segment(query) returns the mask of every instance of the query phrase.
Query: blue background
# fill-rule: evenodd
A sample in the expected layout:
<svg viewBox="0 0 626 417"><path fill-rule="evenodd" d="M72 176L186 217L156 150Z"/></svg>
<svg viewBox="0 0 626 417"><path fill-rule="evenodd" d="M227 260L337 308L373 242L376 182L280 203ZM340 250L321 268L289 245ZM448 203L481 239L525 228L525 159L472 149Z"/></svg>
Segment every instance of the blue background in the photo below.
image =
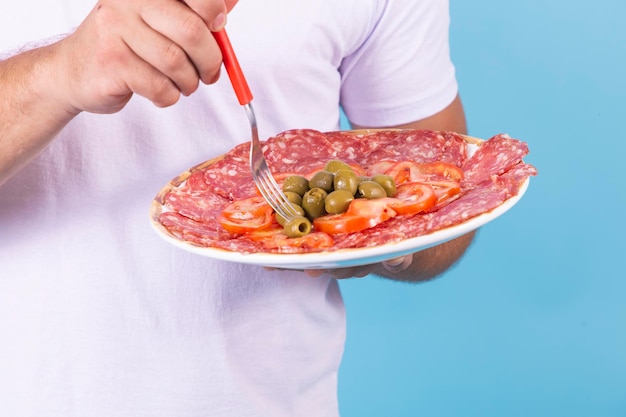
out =
<svg viewBox="0 0 626 417"><path fill-rule="evenodd" d="M498 0L451 0L451 45L471 135L487 138L501 131L528 142L532 153L525 159L540 169L522 200L511 211L481 229L466 257L446 275L428 283L412 285L371 278L341 282L348 313L348 340L340 377L340 407L343 417L390 416L478 416L589 417L626 416L626 246L622 235L626 220L626 176L624 171L626 104L626 1L528 0L512 3Z"/></svg>

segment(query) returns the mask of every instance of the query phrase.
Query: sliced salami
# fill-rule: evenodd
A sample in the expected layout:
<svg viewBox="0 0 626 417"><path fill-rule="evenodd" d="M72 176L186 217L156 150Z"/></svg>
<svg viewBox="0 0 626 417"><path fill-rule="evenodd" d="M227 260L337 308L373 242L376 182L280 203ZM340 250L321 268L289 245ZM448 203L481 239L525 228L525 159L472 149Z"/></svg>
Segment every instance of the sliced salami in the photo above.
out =
<svg viewBox="0 0 626 417"><path fill-rule="evenodd" d="M462 165L464 173L464 179L463 186L469 188L502 174L514 166L522 162L522 158L528 153L528 148L527 144L518 140L508 137L508 135L501 134L493 137L483 143L469 160Z"/></svg>
<svg viewBox="0 0 626 417"><path fill-rule="evenodd" d="M185 188L167 194L164 198L164 206L172 211L180 214L188 218L217 228L219 225L216 220L228 201L228 200L221 196L207 191L201 192Z"/></svg>
<svg viewBox="0 0 626 417"><path fill-rule="evenodd" d="M336 158L336 154L331 143L323 133L315 130L305 129L288 131L280 134L267 140L263 146L263 149L268 165L273 172L284 172L307 173L323 165L330 159Z"/></svg>
<svg viewBox="0 0 626 417"><path fill-rule="evenodd" d="M483 187L474 188L468 191L447 205L432 213L427 229L428 233L434 231L461 223L481 214L492 210L504 202L507 198L507 189L503 187L497 182L492 182Z"/></svg>
<svg viewBox="0 0 626 417"><path fill-rule="evenodd" d="M252 195L257 191L253 181L249 165L249 159L247 155L245 156L237 154L233 155L228 154L226 157L216 162L205 169L204 174L204 181L207 189L218 195L226 198L232 201Z"/></svg>
<svg viewBox="0 0 626 417"><path fill-rule="evenodd" d="M229 238L220 228L216 228L212 223L205 223L191 219L179 213L173 212L165 212L160 215L159 220L171 233L182 240L187 241L199 246L214 247L225 238Z"/></svg>
<svg viewBox="0 0 626 417"><path fill-rule="evenodd" d="M362 150L364 157L363 163L369 165L385 160L399 161L404 160L411 160L417 162L428 162L441 161L451 163L460 166L467 158L467 148L466 143L461 135L434 131L414 130L397 132L391 131L383 131L364 136L362 140L365 146Z"/></svg>

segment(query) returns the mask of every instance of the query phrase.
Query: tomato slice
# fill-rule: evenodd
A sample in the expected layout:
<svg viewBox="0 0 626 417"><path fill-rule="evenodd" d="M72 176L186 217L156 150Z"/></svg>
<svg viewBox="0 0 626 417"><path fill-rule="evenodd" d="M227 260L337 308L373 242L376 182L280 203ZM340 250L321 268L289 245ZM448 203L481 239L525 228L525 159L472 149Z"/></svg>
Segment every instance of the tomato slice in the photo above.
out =
<svg viewBox="0 0 626 417"><path fill-rule="evenodd" d="M374 226L378 223L366 217L343 213L339 214L326 215L315 219L314 218L313 225L316 230L332 235L337 234L357 232Z"/></svg>
<svg viewBox="0 0 626 417"><path fill-rule="evenodd" d="M390 206L395 203L396 198L385 197L384 198L370 199L361 198L352 200L346 212L348 214L360 216L368 218L380 219L381 221L385 221L397 214Z"/></svg>
<svg viewBox="0 0 626 417"><path fill-rule="evenodd" d="M432 187L437 198L437 206L440 207L446 204L451 200L455 198L461 191L460 183L455 181L432 181L427 184Z"/></svg>
<svg viewBox="0 0 626 417"><path fill-rule="evenodd" d="M291 238L282 233L275 233L262 240L265 248L272 249L280 248L282 252L289 252L290 248L299 249L320 249L329 248L334 245L334 241L329 234L320 231L316 231L300 237Z"/></svg>
<svg viewBox="0 0 626 417"><path fill-rule="evenodd" d="M397 215L396 211L390 207L398 200L391 198L369 199L356 199L351 202L346 212L341 214L327 215L314 219L313 224L315 230L327 233L331 235L345 233L353 233L373 227Z"/></svg>
<svg viewBox="0 0 626 417"><path fill-rule="evenodd" d="M463 173L462 169L453 164L439 161L435 162L419 163L412 161L402 161L388 167L384 173L392 177L397 185L409 182L451 181L460 181L463 177Z"/></svg>
<svg viewBox="0 0 626 417"><path fill-rule="evenodd" d="M234 201L226 206L218 218L218 220L222 227L231 233L239 234L266 229L273 223L273 210L261 196L255 196L246 199Z"/></svg>
<svg viewBox="0 0 626 417"><path fill-rule="evenodd" d="M395 198L397 201L390 206L399 214L415 214L428 211L437 204L438 200L437 196L433 188L427 184L415 182L408 182L398 186Z"/></svg>
<svg viewBox="0 0 626 417"><path fill-rule="evenodd" d="M266 228L250 231L246 233L246 237L254 241L261 241L271 239L273 235L282 234L284 235L284 228L277 223L273 222Z"/></svg>
<svg viewBox="0 0 626 417"><path fill-rule="evenodd" d="M418 173L417 166L418 164L412 161L403 161L395 164L388 168L384 173L390 176L394 179L396 186L397 186L406 182L409 182L414 180Z"/></svg>
<svg viewBox="0 0 626 417"><path fill-rule="evenodd" d="M463 172L461 168L453 164L440 161L435 162L423 163L418 164L419 175L425 176L434 181L441 180L461 181L463 177Z"/></svg>

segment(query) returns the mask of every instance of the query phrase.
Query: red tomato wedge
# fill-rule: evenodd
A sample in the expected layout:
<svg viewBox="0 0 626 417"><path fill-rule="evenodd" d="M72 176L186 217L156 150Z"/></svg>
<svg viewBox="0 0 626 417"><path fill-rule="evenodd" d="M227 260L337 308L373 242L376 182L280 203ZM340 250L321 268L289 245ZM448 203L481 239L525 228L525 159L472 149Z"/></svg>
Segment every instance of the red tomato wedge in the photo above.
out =
<svg viewBox="0 0 626 417"><path fill-rule="evenodd" d="M462 169L453 164L439 161L438 162L420 163L418 166L419 175L423 175L434 181L441 180L461 181L463 177L463 173Z"/></svg>
<svg viewBox="0 0 626 417"><path fill-rule="evenodd" d="M349 214L371 218L380 219L384 222L397 214L391 207L391 205L396 199L388 197L383 198L373 199L356 199L351 202L346 212Z"/></svg>
<svg viewBox="0 0 626 417"><path fill-rule="evenodd" d="M316 230L332 235L337 234L357 232L374 226L379 223L369 218L355 215L350 215L346 213L337 214L327 215L314 219L313 225Z"/></svg>
<svg viewBox="0 0 626 417"><path fill-rule="evenodd" d="M445 205L447 203L459 194L460 194L461 190L460 183L455 181L432 181L427 184L432 187L437 198L437 206Z"/></svg>
<svg viewBox="0 0 626 417"><path fill-rule="evenodd" d="M274 235L280 234L284 234L284 228L277 223L274 222L266 228L261 229L252 231L246 233L246 237L254 241L261 241L273 238Z"/></svg>
<svg viewBox="0 0 626 417"><path fill-rule="evenodd" d="M452 181L460 181L463 177L463 173L462 169L453 164L439 161L435 162L419 163L411 161L402 161L390 166L385 170L385 174L390 175L398 185L408 182Z"/></svg>
<svg viewBox="0 0 626 417"><path fill-rule="evenodd" d="M313 224L315 230L327 233L331 235L345 233L353 233L373 227L397 215L397 212L391 206L398 201L393 198L381 198L372 200L362 199L356 199L351 202L349 208L345 213L333 215L327 215L314 219Z"/></svg>
<svg viewBox="0 0 626 417"><path fill-rule="evenodd" d="M301 237L290 238L283 233L275 233L262 240L265 248L272 249L280 248L284 252L289 252L288 248L303 248L318 249L329 248L334 245L334 241L330 235L319 231L310 233Z"/></svg>
<svg viewBox="0 0 626 417"><path fill-rule="evenodd" d="M397 186L406 182L414 181L414 178L418 175L417 167L417 163L410 161L403 161L390 166L384 173L390 176L394 179L396 186Z"/></svg>
<svg viewBox="0 0 626 417"><path fill-rule="evenodd" d="M400 184L397 188L397 192L394 199L397 200L390 206L399 214L415 214L425 212L429 210L437 204L438 200L436 193L430 185L422 183L411 182Z"/></svg>
<svg viewBox="0 0 626 417"><path fill-rule="evenodd" d="M261 242L265 248L270 249L284 248L283 252L289 252L288 248L328 248L334 246L334 240L327 234L319 231L310 233L301 237L291 238L285 235L283 227L274 222L267 228L248 232L244 235L251 240Z"/></svg>
<svg viewBox="0 0 626 417"><path fill-rule="evenodd" d="M218 219L219 223L230 233L239 234L266 229L273 223L273 210L261 196L255 196L249 198L232 202L225 207Z"/></svg>

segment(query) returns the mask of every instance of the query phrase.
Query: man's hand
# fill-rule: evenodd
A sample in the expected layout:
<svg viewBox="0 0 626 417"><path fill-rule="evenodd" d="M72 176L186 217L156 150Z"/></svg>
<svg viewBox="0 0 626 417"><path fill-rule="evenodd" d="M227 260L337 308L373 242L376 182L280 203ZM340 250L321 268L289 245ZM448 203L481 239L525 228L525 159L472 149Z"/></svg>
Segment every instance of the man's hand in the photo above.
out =
<svg viewBox="0 0 626 417"><path fill-rule="evenodd" d="M470 232L462 236L438 245L404 256L396 258L380 263L361 266L323 270L308 270L304 271L309 277L317 277L326 273L335 279L358 278L373 275L394 280L408 282L422 282L430 280L442 274L458 261L468 248L472 242L475 232Z"/></svg>
<svg viewBox="0 0 626 417"><path fill-rule="evenodd" d="M144 96L158 106L168 106L177 102L181 94L188 95L197 90L200 81L208 84L217 81L222 60L221 54L211 32L221 30L226 22L226 15L237 0L188 0L184 2L176 0L100 0L78 29L58 44L55 56L56 92L67 103L70 114L85 111L97 113L111 113L121 110L134 93Z"/></svg>
<svg viewBox="0 0 626 417"><path fill-rule="evenodd" d="M317 277L327 272L331 276L336 279L361 278L371 274L376 274L380 272L381 268L391 273L398 273L406 270L413 263L413 254L394 258L379 264L373 264L361 266L341 268L326 270L308 270L304 271L309 277Z"/></svg>

